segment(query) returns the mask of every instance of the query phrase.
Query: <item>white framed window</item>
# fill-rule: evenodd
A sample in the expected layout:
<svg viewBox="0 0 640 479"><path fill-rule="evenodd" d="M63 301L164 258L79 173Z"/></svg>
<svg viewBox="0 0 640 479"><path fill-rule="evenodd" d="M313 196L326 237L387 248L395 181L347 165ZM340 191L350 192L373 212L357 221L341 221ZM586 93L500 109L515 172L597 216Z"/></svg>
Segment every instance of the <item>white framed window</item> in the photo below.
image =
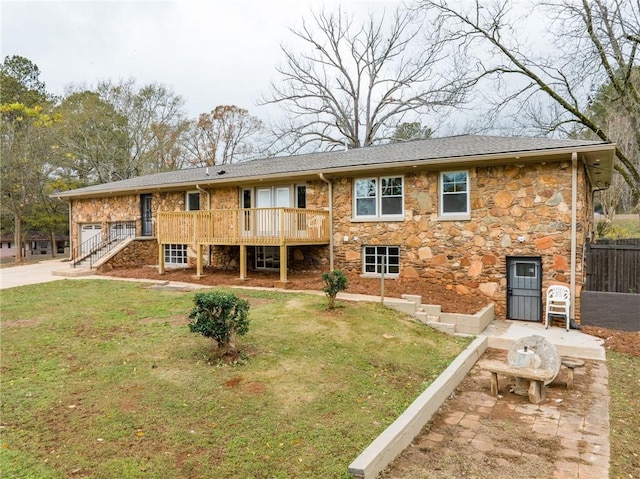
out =
<svg viewBox="0 0 640 479"><path fill-rule="evenodd" d="M186 211L196 211L200 210L200 191L191 191L186 193L185 208Z"/></svg>
<svg viewBox="0 0 640 479"><path fill-rule="evenodd" d="M164 244L164 258L165 264L170 265L187 265L187 244Z"/></svg>
<svg viewBox="0 0 640 479"><path fill-rule="evenodd" d="M392 177L360 178L354 179L354 219L378 219L403 220L404 194L403 176L394 176Z"/></svg>
<svg viewBox="0 0 640 479"><path fill-rule="evenodd" d="M385 275L394 276L398 276L400 272L400 246L363 246L363 273L366 275L380 276L384 268Z"/></svg>
<svg viewBox="0 0 640 479"><path fill-rule="evenodd" d="M461 219L470 219L470 193L469 176L468 171L450 171L440 173L440 184L439 213L442 218Z"/></svg>

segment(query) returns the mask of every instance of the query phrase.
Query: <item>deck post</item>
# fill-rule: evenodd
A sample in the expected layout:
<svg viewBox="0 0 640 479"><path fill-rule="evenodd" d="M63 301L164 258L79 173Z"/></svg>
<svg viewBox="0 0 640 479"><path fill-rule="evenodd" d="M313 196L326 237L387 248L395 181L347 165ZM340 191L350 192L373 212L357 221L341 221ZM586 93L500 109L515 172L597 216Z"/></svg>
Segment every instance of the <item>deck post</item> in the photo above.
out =
<svg viewBox="0 0 640 479"><path fill-rule="evenodd" d="M196 243L197 274L196 275L197 278L201 278L202 276L203 271L202 244L198 243Z"/></svg>
<svg viewBox="0 0 640 479"><path fill-rule="evenodd" d="M280 283L287 283L287 247L285 244L281 244L280 247Z"/></svg>
<svg viewBox="0 0 640 479"><path fill-rule="evenodd" d="M164 246L162 243L158 243L158 273L162 275L163 274L165 273L164 252Z"/></svg>
<svg viewBox="0 0 640 479"><path fill-rule="evenodd" d="M241 244L240 247L240 280L242 280L246 279L247 263L247 248L245 244Z"/></svg>

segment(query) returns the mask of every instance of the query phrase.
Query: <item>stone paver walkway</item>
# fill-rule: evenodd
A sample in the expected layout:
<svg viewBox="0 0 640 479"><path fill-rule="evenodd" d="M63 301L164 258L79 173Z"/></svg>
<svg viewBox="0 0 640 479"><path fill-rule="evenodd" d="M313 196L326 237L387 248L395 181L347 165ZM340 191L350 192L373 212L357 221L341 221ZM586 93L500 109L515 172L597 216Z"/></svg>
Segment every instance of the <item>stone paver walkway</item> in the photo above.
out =
<svg viewBox="0 0 640 479"><path fill-rule="evenodd" d="M586 361L586 367L575 370L575 390L566 390L567 371L563 367L558 376L547 388L547 399L538 405L529 403L527 396L518 396L510 391L513 381L499 374L499 397L490 396L490 373L483 371L476 365L454 395L448 399L426 429L398 459L385 474L384 478L423 478L456 477L464 471L464 477L486 478L519 477L547 477L557 479L600 479L609 477L609 413L608 374L606 363L598 361ZM493 359L506 359L506 351L489 350L484 356ZM467 462L465 470L451 465L455 461Z"/></svg>

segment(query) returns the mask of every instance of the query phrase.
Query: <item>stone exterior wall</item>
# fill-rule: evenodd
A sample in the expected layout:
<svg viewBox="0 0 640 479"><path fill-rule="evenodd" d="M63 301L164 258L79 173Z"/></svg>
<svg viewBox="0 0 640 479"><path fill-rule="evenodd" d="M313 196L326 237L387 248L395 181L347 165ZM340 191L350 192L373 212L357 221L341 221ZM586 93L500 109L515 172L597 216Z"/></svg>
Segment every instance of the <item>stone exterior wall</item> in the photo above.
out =
<svg viewBox="0 0 640 479"><path fill-rule="evenodd" d="M136 221L136 235L141 235L141 212L140 195L124 195L119 196L81 200L73 200L71 212L71 237L73 245L73 257L77 257L80 240L80 228L82 224L93 223L101 223L103 234L108 232L108 223L128 221ZM158 211L183 211L185 207L185 192L180 192L153 193L152 200L153 222L155 231L155 224Z"/></svg>
<svg viewBox="0 0 640 479"><path fill-rule="evenodd" d="M238 187L226 187L220 188L211 191L211 210L224 209L236 209L240 207L239 198L240 193Z"/></svg>
<svg viewBox="0 0 640 479"><path fill-rule="evenodd" d="M335 267L355 273L362 273L362 248L367 245L400 246L401 277L420 278L445 284L463 294L477 290L495 302L497 317L506 317L507 285L506 261L509 256L542 258L543 292L551 283L570 283L571 209L571 161L521 165L469 168L471 220L453 221L438 218L439 175L437 171L414 171L404 176L404 221L353 221L352 177L332 179L334 203L333 219ZM126 196L74 201L72 208L72 239L77 247L79 239L79 225L83 223L101 223L105 232L109 222L135 220L140 234L140 195ZM588 234L593 230L592 201L584 166L579 163L578 174L576 284L579 297L583 266L581 250ZM329 263L329 246L299 246L289 248L289 265L292 270L327 270ZM108 267L119 267L126 264L157 264L157 243L148 241L129 248L112 261ZM234 209L239 207L240 188L235 186L208 190L201 200L202 209ZM210 259L206 253L205 264L235 270L239 264L239 247L213 246ZM152 204L154 219L157 211L185 211L185 192L153 193ZM307 209L328 209L328 184L318 179L306 182ZM248 266L253 266L253 248L248 248ZM195 255L192 249L189 253L189 264L195 264Z"/></svg>
<svg viewBox="0 0 640 479"><path fill-rule="evenodd" d="M157 265L158 261L158 242L153 238L138 238L125 248L119 252L106 263L98 268L98 271L102 272L120 268L141 267L151 265Z"/></svg>
<svg viewBox="0 0 640 479"><path fill-rule="evenodd" d="M496 303L496 316L506 317L507 285L506 262L507 256L541 257L543 272L543 292L552 282L569 283L571 216L571 161L517 166L482 167L469 170L470 186L471 219L467 221L449 221L438 218L438 171L424 171L405 175L404 221L352 222L352 178L343 178L334 182L334 244L336 267L358 273L362 272L362 248L367 245L391 245L400 247L401 277L422 278L445 284L463 294L476 289ZM577 279L579 284L582 270L581 248L586 228L586 176L579 166Z"/></svg>

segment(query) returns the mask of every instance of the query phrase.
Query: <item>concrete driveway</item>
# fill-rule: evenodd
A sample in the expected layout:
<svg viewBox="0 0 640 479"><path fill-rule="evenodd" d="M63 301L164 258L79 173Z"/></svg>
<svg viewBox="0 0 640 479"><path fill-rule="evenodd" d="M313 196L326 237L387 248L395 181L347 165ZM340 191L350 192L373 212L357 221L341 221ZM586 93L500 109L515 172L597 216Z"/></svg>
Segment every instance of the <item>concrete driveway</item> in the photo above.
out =
<svg viewBox="0 0 640 479"><path fill-rule="evenodd" d="M54 276L52 271L59 271L70 270L70 263L61 259L56 259L52 260L47 260L36 263L17 266L4 267L0 269L0 289L4 289L19 286L41 283L64 279L62 276Z"/></svg>

